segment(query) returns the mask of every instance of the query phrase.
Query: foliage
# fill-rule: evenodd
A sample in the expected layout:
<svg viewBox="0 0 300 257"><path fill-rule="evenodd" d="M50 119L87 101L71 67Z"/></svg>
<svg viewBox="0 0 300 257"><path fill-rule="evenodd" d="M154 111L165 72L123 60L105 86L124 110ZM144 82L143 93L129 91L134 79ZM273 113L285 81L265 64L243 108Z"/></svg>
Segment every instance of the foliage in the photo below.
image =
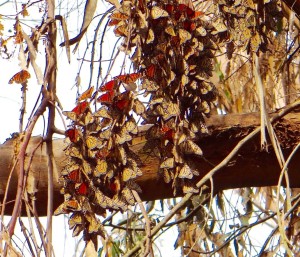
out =
<svg viewBox="0 0 300 257"><path fill-rule="evenodd" d="M54 15L54 1L49 0L45 9L40 5L44 18L39 26L34 29L30 37L25 33L19 16L30 17L30 8L39 4L22 4L14 25L14 36L3 36L4 21L0 23L2 56L11 57L12 53L9 47L19 49L20 69L8 82L22 85L23 99L26 99L27 81L34 76L27 71L31 64L40 85L42 98L24 131L21 115L20 135L16 141L22 146L16 152L20 164L19 181L21 188L17 193L15 208L7 232L10 239L13 235L21 197L34 196L34 191L23 194L27 179L25 164L26 147L37 119L48 109L49 113L45 140L49 156L49 185L53 179L53 151L51 142L54 132L64 134L68 145L65 151L67 158L66 165L61 172L62 192L65 200L53 214L69 214L69 228L73 230L73 236L78 236L82 232L85 243L93 242L100 255L116 256L140 254L153 256L153 246L154 236L167 227L178 225L178 236L174 248L181 248L184 255L197 256L202 254L224 256L265 256L291 254L299 252L298 214L299 197L296 190L282 189L279 182L278 188L243 188L237 191L234 197L227 192L214 192L212 175L205 179L210 181L210 188L201 180L194 180L201 172L192 158L205 155L195 141L209 133L204 122L213 112L238 113L262 110L262 116L268 126L270 120L263 110L273 111L294 101L297 97L298 68L293 61L298 53L297 40L298 32L283 15L280 1L197 1L193 2L171 1L109 1L111 9L94 18L98 22L91 45L91 68L90 81L83 93L79 93L72 111L59 110L70 122L69 127L61 131L54 126L55 107L60 107L56 94L56 21L60 21L68 60L70 61L70 46L76 43L75 52L92 21L97 1L91 0L86 1L82 26L78 35L69 41L68 22L60 15ZM174 196L184 195L169 213L162 212L163 217L157 217L153 206L146 210L139 196L142 191L135 179L144 175L141 170L143 162L131 148L132 140L140 134L139 127L147 123L146 142L143 151L160 158L159 171L164 182L172 185ZM113 50L112 58L106 74L102 76L102 55L105 39L110 27L117 38L118 51ZM262 245L256 247L249 232L271 219L273 229ZM35 60L41 37L45 40L46 64L44 76ZM286 166L272 128L267 128L284 175ZM43 246L47 256L51 256L51 228L48 227ZM130 214L128 218L119 224L114 224L113 217L118 212ZM118 69L119 74L110 79L113 67L120 56L122 65ZM99 72L95 76L96 52L99 59ZM34 207L27 202L27 211L35 216ZM52 209L49 203L48 219L51 224ZM114 228L110 234L106 232L105 225ZM80 73L80 69L77 76L79 89ZM91 85L96 76L96 86ZM166 224L173 216L174 222ZM83 57L82 66L87 61ZM107 218L108 210L112 215ZM130 69L126 64L130 60ZM4 254L9 250L5 247Z"/></svg>

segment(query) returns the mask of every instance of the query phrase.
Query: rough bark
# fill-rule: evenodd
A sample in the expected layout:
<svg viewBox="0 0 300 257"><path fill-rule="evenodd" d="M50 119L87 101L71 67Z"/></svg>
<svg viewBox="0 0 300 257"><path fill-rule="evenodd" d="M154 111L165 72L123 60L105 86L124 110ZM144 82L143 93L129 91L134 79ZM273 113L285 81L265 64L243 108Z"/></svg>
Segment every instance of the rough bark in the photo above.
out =
<svg viewBox="0 0 300 257"><path fill-rule="evenodd" d="M275 155L270 146L268 152L260 150L260 135L247 143L226 168L219 170L213 178L214 188L215 192L225 189L255 186L270 186L277 185L280 171ZM239 141L259 125L260 118L258 114L234 114L222 116L218 115L214 116L207 120L207 124L211 134L202 138L197 142L204 152L204 158L192 158L191 161L198 169L200 176L194 179L200 180L213 166L223 160ZM142 200L153 200L173 197L173 191L170 184L165 184L158 171L159 160L153 156L144 153L142 149L145 142L144 134L142 131L133 141L132 149L137 153L143 161L143 176L137 180L143 191L141 195ZM45 215L46 211L47 187L47 159L45 144L36 151L30 170L30 173L35 180L38 188L36 196L36 207L39 215ZM299 141L300 137L300 114L296 113L291 113L279 121L275 125L277 135L282 145L286 158ZM2 201L10 170L13 164L14 145L12 140L7 140L0 148L0 200ZM62 168L66 160L63 150L65 147L64 139L58 139L53 142L56 167L54 174L54 209L64 200L60 193L59 172ZM292 187L300 187L300 153L297 153L290 165L288 171L290 182ZM17 173L13 170L11 181L9 185L6 209L6 214L10 214L15 195L17 183ZM41 139L40 137L33 137L27 152L29 156L35 147ZM179 191L177 196L181 196Z"/></svg>

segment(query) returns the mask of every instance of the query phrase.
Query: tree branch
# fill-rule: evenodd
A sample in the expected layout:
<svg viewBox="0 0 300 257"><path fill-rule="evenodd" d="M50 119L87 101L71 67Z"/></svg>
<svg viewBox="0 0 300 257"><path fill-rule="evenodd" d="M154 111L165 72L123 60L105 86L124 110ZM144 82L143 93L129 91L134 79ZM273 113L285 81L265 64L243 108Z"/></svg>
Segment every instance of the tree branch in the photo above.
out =
<svg viewBox="0 0 300 257"><path fill-rule="evenodd" d="M213 176L214 188L215 193L221 190L233 188L269 186L273 186L277 185L281 169L277 163L275 155L271 147L269 152L261 152L259 135L251 139L238 153L231 161ZM197 142L204 152L204 158L191 158L190 160L200 173L195 179L199 182L216 164L220 163L237 144L242 139L254 130L260 124L259 114L254 114L241 114L219 115L213 116L206 121L211 134L202 138ZM142 189L141 199L144 201L167 198L173 197L173 191L170 184L165 184L162 178L158 173L159 161L157 157L146 154L142 149L146 141L144 135L145 127L140 134L132 140L132 150L139 155L144 165L142 169L144 175L136 180ZM276 123L275 128L276 133L282 146L284 155L288 156L294 147L300 140L300 115L297 113L290 113ZM40 154L35 155L31 170L32 175L37 179L38 189L36 204L39 215L45 215L45 206L47 187L47 157L45 147L43 145ZM11 140L7 140L3 145L0 145L0 153L1 157L0 164L0 200L2 200L9 172L10 163L13 150L13 145ZM61 170L66 161L66 157L63 151L66 145L62 139L58 139L53 141L53 148L54 156L58 172ZM296 154L289 166L290 187L300 187L300 173L296 170L300 165L300 152ZM17 184L17 175L15 171L12 175L12 180L7 197L6 214L10 214L12 209L12 205L8 202L15 199ZM53 186L54 188L54 209L63 201L63 196L59 193L60 185L56 179ZM34 147L40 138L38 137L31 138L28 151ZM54 178L58 178L60 174L54 174ZM177 196L183 195L179 191Z"/></svg>

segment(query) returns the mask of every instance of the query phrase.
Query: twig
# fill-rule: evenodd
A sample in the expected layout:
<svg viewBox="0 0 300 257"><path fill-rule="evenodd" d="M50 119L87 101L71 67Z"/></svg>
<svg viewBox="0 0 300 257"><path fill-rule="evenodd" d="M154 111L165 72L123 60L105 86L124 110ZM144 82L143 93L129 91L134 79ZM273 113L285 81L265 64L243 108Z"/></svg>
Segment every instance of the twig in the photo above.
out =
<svg viewBox="0 0 300 257"><path fill-rule="evenodd" d="M32 257L36 257L35 256L32 246L30 242L30 240L28 236L26 231L26 227L24 225L21 219L22 218L19 218L19 222L20 224L21 230L23 233L28 246Z"/></svg>
<svg viewBox="0 0 300 257"><path fill-rule="evenodd" d="M99 21L95 30L93 43L91 52L91 56L90 73L91 73L90 76L89 86L91 86L93 72L94 68L93 69L95 54L95 47L97 40L98 33L102 23L108 14L112 12L115 8L114 6L113 6L103 14L103 15ZM103 31L100 43L100 52L99 63L98 76L97 76L99 79L102 68L101 67L102 64L101 63L103 48L103 44L104 38L106 31L108 23L106 23ZM97 82L97 87L96 87L98 90L98 79Z"/></svg>
<svg viewBox="0 0 300 257"><path fill-rule="evenodd" d="M268 243L273 236L276 232L278 230L279 226L277 225L272 231L269 235L267 239L264 243L264 244L261 249L258 255L257 256L257 257L261 257L264 253L264 251ZM299 194L291 200L293 201L296 200L296 203L285 213L284 218L285 219L292 213L299 204L300 202L300 194Z"/></svg>
<svg viewBox="0 0 300 257"><path fill-rule="evenodd" d="M145 228L146 234L146 248L144 253L143 256L144 257L148 256L149 252L150 254L150 256L154 256L153 253L151 243L151 222L146 211L142 202L140 198L138 193L134 190L132 190L132 193L138 204L144 217L146 225L146 230Z"/></svg>
<svg viewBox="0 0 300 257"><path fill-rule="evenodd" d="M13 235L16 222L19 212L21 205L21 197L23 190L23 182L25 166L25 160L26 150L30 140L33 129L40 115L42 115L46 109L46 108L48 104L48 99L49 98L45 97L42 102L40 106L37 110L36 113L30 122L30 124L24 136L24 141L22 145L18 156L19 164L18 183L16 197L14 206L11 219L9 224L9 228L8 230L10 237Z"/></svg>
<svg viewBox="0 0 300 257"><path fill-rule="evenodd" d="M280 196L280 187L282 182L283 176L288 177L287 170L287 168L292 158L295 154L298 149L299 149L300 145L300 142L293 150L291 154L289 156L287 160L282 168L279 179L277 187L277 199L276 197L277 206L278 226L282 240L284 244L286 250L289 256L292 256L292 253L289 247L288 246L287 242L291 245L285 233L284 228L284 224L285 214L281 219L282 213L281 215L279 206ZM290 201L288 201L288 205L289 209L291 209L289 206ZM285 194L289 195L290 190ZM288 183L288 179L286 179L287 181Z"/></svg>
<svg viewBox="0 0 300 257"><path fill-rule="evenodd" d="M19 133L22 133L23 131L23 127L24 117L26 110L26 97L27 83L22 83L22 89L21 87L22 95L21 97L22 101L22 105L20 109L20 116L19 121L20 119L19 128Z"/></svg>

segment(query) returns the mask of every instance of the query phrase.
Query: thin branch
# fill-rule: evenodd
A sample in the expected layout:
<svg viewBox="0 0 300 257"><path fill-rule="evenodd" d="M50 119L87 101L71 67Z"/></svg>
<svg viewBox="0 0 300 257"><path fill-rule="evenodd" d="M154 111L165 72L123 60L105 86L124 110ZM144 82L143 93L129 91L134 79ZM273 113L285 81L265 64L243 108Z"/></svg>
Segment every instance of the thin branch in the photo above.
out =
<svg viewBox="0 0 300 257"><path fill-rule="evenodd" d="M10 237L13 235L16 222L17 218L18 217L21 205L21 197L23 190L23 182L25 167L25 162L26 150L30 140L32 133L34 127L40 115L42 115L45 111L48 104L48 99L49 98L45 97L42 102L39 108L38 108L27 129L24 136L24 140L19 153L18 157L19 163L18 184L15 202L11 219L9 225L9 229L8 229Z"/></svg>
<svg viewBox="0 0 300 257"><path fill-rule="evenodd" d="M154 256L153 253L151 243L151 222L146 211L142 202L140 198L138 193L134 190L132 190L132 193L138 204L144 217L146 223L146 227L145 230L147 239L146 240L146 247L145 251L143 255L143 257L146 257L150 252L150 256Z"/></svg>

